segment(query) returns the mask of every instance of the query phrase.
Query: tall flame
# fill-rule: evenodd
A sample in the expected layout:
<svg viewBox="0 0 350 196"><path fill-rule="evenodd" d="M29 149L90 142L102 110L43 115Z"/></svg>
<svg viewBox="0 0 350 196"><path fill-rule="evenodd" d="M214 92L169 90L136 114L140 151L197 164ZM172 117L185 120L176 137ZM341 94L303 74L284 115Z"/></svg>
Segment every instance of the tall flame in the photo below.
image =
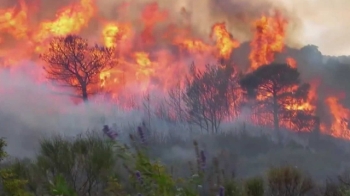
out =
<svg viewBox="0 0 350 196"><path fill-rule="evenodd" d="M216 47L218 51L219 56L227 59L231 54L233 49L238 47L239 45L239 43L235 40L232 37L227 30L226 27L225 23L218 23L213 26L212 29L211 37L216 40Z"/></svg>
<svg viewBox="0 0 350 196"><path fill-rule="evenodd" d="M333 117L333 119L331 127L331 135L335 137L350 139L350 127L349 123L350 117L350 110L346 108L343 107L339 102L339 98L335 97L329 97L326 99L326 103L327 103L331 113Z"/></svg>
<svg viewBox="0 0 350 196"><path fill-rule="evenodd" d="M284 48L284 42L286 34L286 30L287 22L277 11L275 16L264 16L262 17L254 23L255 31L253 39L251 43L251 52L249 56L250 62L251 60L251 65L250 69L253 70L257 68L262 65L268 64L273 62L276 52L281 52Z"/></svg>

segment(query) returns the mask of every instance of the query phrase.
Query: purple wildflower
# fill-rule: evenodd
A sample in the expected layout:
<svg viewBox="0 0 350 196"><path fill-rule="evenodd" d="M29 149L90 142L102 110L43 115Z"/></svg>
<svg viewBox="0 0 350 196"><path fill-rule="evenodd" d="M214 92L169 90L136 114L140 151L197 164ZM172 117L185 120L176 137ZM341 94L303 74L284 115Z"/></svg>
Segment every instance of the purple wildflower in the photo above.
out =
<svg viewBox="0 0 350 196"><path fill-rule="evenodd" d="M104 125L103 130L103 131L110 139L115 140L117 138L118 134L115 132L111 130L110 130L108 125Z"/></svg>
<svg viewBox="0 0 350 196"><path fill-rule="evenodd" d="M201 165L202 169L204 170L206 166L206 158L205 154L203 150L200 151Z"/></svg>
<svg viewBox="0 0 350 196"><path fill-rule="evenodd" d="M139 171L135 171L137 172L135 173L137 180L141 183L139 184L143 184L143 182L141 174Z"/></svg>
<svg viewBox="0 0 350 196"><path fill-rule="evenodd" d="M141 127L139 125L138 129L138 133L141 139L141 142L143 143L147 142L145 140L145 136L143 131Z"/></svg>
<svg viewBox="0 0 350 196"><path fill-rule="evenodd" d="M225 194L225 190L223 186L220 186L219 192L219 196L224 196Z"/></svg>

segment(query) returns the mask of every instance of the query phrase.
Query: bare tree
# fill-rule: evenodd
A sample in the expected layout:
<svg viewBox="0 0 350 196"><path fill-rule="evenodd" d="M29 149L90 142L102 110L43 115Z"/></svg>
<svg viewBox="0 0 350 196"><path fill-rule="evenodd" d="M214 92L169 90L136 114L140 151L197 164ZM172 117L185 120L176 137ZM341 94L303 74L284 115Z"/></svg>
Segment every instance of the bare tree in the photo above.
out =
<svg viewBox="0 0 350 196"><path fill-rule="evenodd" d="M143 109L145 113L145 117L147 118L147 123L150 127L151 123L152 113L151 99L150 94L148 91L143 97Z"/></svg>
<svg viewBox="0 0 350 196"><path fill-rule="evenodd" d="M184 95L184 101L188 109L189 121L198 125L208 131L217 132L221 124L222 120L230 115L231 110L230 108L232 95L230 94L234 93L232 86L236 84L236 76L232 66L225 65L221 66L207 66L206 72L202 72L198 70L192 64L191 73L191 78L187 82L187 86Z"/></svg>
<svg viewBox="0 0 350 196"><path fill-rule="evenodd" d="M188 117L187 119L185 108L185 104L183 99L183 95L184 93L182 88L181 87L180 83L173 88L168 91L168 97L166 100L167 105L169 109L170 115L172 120L176 122L183 122L187 121Z"/></svg>
<svg viewBox="0 0 350 196"><path fill-rule="evenodd" d="M101 72L109 69L114 65L113 58L113 49L96 45L92 47L89 45L87 40L75 35L69 35L65 37L55 37L51 40L48 51L40 55L42 59L49 64L44 68L47 74L47 78L54 81L59 85L72 88L75 90L76 96L81 98L85 101L88 101L88 96L98 92L99 87L96 87L100 80L99 75Z"/></svg>
<svg viewBox="0 0 350 196"><path fill-rule="evenodd" d="M267 191L269 196L301 196L310 195L315 186L314 182L312 180L309 176L303 175L301 171L300 171L294 167L286 166L288 167L271 168L268 172L267 177L268 189Z"/></svg>

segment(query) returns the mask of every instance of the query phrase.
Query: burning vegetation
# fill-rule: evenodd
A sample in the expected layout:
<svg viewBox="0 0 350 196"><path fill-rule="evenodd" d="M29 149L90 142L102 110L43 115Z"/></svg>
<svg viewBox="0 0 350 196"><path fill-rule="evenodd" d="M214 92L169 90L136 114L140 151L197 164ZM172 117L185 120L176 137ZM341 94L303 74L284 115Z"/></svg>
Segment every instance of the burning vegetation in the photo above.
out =
<svg viewBox="0 0 350 196"><path fill-rule="evenodd" d="M267 126L278 130L284 128L296 131L319 131L337 137L349 139L349 124L350 110L341 104L338 97L329 94L321 101L317 95L318 87L315 82L303 81L298 65L303 63L287 54L285 47L288 24L288 19L279 12L263 15L250 23L252 36L249 46L249 55L245 57L249 63L240 65L233 56L243 44L232 35L226 23L221 21L212 25L206 38L197 36L197 32L188 23L182 24L174 22L173 15L155 3L145 5L137 19L117 21L105 18L99 12L94 0L81 0L58 10L54 18L37 22L34 17L40 13L37 8L40 4L30 5L22 0L14 7L0 9L0 47L1 67L12 69L17 62L26 59L32 59L45 68L46 76L38 75L39 82L51 80L55 83L74 89L74 96L87 101L89 96L98 93L113 101L126 109L137 107L129 101L155 90L166 96L167 108L162 104L158 104L156 113L159 117L175 122L191 122L208 131L217 132L221 123L233 120L242 114L242 108L249 108L251 112L246 120L261 126ZM318 111L319 102L328 108L331 119L324 122ZM127 10L131 4L122 4L122 10ZM137 87L137 93L128 90Z"/></svg>

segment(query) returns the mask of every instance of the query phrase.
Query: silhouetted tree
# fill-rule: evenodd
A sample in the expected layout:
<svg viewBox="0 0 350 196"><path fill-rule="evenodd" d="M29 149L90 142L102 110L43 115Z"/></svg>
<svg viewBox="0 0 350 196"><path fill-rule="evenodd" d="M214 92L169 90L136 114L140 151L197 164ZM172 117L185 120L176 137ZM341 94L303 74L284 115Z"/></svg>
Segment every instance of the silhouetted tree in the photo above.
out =
<svg viewBox="0 0 350 196"><path fill-rule="evenodd" d="M188 110L189 121L198 125L208 131L217 132L223 119L231 114L231 100L234 99L234 89L238 83L232 66L214 66L206 65L206 71L202 72L196 69L193 64L191 67L191 76L188 80L183 98Z"/></svg>
<svg viewBox="0 0 350 196"><path fill-rule="evenodd" d="M78 97L81 97L84 101L88 101L88 96L97 92L97 89L92 87L100 81L99 75L102 71L110 69L113 65L112 59L113 55L113 49L111 48L101 47L97 45L92 47L88 45L88 40L87 40L75 35L69 35L65 37L55 37L51 40L48 51L42 54L41 58L49 64L44 68L47 74L47 78L54 81L60 85L73 88L76 92Z"/></svg>
<svg viewBox="0 0 350 196"><path fill-rule="evenodd" d="M277 132L282 121L288 119L292 124L294 121L301 126L305 126L305 124L301 124L298 120L309 120L303 117L306 113L301 114L303 111L296 107L302 105L307 99L310 87L309 84L301 84L300 79L300 74L296 68L293 68L287 64L274 64L265 65L246 75L241 80L241 85L244 90L246 90L248 97L255 99L255 106L265 112L272 114L274 127ZM297 120L292 118L299 118Z"/></svg>

